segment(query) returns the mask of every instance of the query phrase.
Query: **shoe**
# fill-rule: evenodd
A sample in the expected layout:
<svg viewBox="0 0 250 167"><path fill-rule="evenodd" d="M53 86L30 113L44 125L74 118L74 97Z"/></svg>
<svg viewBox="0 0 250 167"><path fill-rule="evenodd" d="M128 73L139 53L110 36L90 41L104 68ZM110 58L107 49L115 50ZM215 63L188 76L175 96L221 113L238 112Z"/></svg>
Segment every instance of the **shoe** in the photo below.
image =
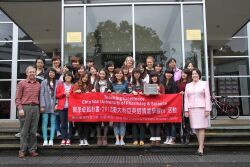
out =
<svg viewBox="0 0 250 167"><path fill-rule="evenodd" d="M101 146L103 144L102 140L102 136L97 136L97 146Z"/></svg>
<svg viewBox="0 0 250 167"><path fill-rule="evenodd" d="M85 144L84 140L80 140L80 142L79 146L84 146Z"/></svg>
<svg viewBox="0 0 250 167"><path fill-rule="evenodd" d="M122 139L120 142L121 147L122 146L126 145L125 144L125 143Z"/></svg>
<svg viewBox="0 0 250 167"><path fill-rule="evenodd" d="M16 135L15 133L15 137L20 138L21 137L21 133L17 133Z"/></svg>
<svg viewBox="0 0 250 167"><path fill-rule="evenodd" d="M107 146L108 145L107 136L103 136L102 138L102 142L103 146Z"/></svg>
<svg viewBox="0 0 250 167"><path fill-rule="evenodd" d="M187 137L185 139L185 143L187 146L190 142L190 139L191 138Z"/></svg>
<svg viewBox="0 0 250 167"><path fill-rule="evenodd" d="M155 146L156 145L156 141L151 141L151 146Z"/></svg>
<svg viewBox="0 0 250 167"><path fill-rule="evenodd" d="M116 146L120 145L120 141L118 140L117 139L115 144Z"/></svg>
<svg viewBox="0 0 250 167"><path fill-rule="evenodd" d="M67 145L66 144L66 140L62 140L60 145L63 146Z"/></svg>
<svg viewBox="0 0 250 167"><path fill-rule="evenodd" d="M138 141L134 141L133 144L134 145L138 145Z"/></svg>
<svg viewBox="0 0 250 167"><path fill-rule="evenodd" d="M55 132L57 133L57 137L60 137L61 135L60 131Z"/></svg>
<svg viewBox="0 0 250 167"><path fill-rule="evenodd" d="M172 138L170 138L167 144L172 145L176 144L175 143L175 140Z"/></svg>
<svg viewBox="0 0 250 167"><path fill-rule="evenodd" d="M69 138L66 142L66 146L70 146L71 144L71 142Z"/></svg>
<svg viewBox="0 0 250 167"><path fill-rule="evenodd" d="M48 146L48 140L44 140L43 145L44 146Z"/></svg>
<svg viewBox="0 0 250 167"><path fill-rule="evenodd" d="M156 141L156 137L150 137L150 141Z"/></svg>
<svg viewBox="0 0 250 167"><path fill-rule="evenodd" d="M204 154L203 152L198 151L197 150L196 155L201 156L205 155Z"/></svg>
<svg viewBox="0 0 250 167"><path fill-rule="evenodd" d="M37 133L36 132L36 137L41 137L41 134Z"/></svg>
<svg viewBox="0 0 250 167"><path fill-rule="evenodd" d="M85 138L84 143L84 145L87 146L90 144L88 142Z"/></svg>
<svg viewBox="0 0 250 167"><path fill-rule="evenodd" d="M76 131L74 135L75 137L79 136L79 133Z"/></svg>
<svg viewBox="0 0 250 167"><path fill-rule="evenodd" d="M143 146L145 144L144 141L141 140L139 144L141 146Z"/></svg>
<svg viewBox="0 0 250 167"><path fill-rule="evenodd" d="M160 146L160 141L158 139L155 143L156 146Z"/></svg>
<svg viewBox="0 0 250 167"><path fill-rule="evenodd" d="M28 153L33 157L37 157L39 154L34 150Z"/></svg>
<svg viewBox="0 0 250 167"><path fill-rule="evenodd" d="M53 146L53 140L49 140L49 141L48 145L51 146Z"/></svg>
<svg viewBox="0 0 250 167"><path fill-rule="evenodd" d="M25 152L23 151L19 151L18 156L20 158L24 158L25 156Z"/></svg>
<svg viewBox="0 0 250 167"><path fill-rule="evenodd" d="M168 144L168 143L170 139L170 137L168 135L165 142L162 143L164 144Z"/></svg>

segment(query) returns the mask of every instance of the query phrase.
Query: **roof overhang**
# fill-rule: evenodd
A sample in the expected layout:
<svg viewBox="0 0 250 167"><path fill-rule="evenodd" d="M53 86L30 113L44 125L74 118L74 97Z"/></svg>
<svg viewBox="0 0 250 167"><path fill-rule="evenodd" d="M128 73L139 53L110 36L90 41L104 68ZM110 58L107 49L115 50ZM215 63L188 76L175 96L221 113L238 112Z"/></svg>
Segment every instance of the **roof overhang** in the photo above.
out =
<svg viewBox="0 0 250 167"><path fill-rule="evenodd" d="M37 45L46 51L51 51L55 49L60 49L61 37L61 1L57 0L53 0L51 1L32 1L18 2L20 1L10 2L6 1L4 2L0 2L0 7L13 19L15 23L23 29L34 41ZM250 16L250 9L249 11L250 1L248 0L243 0L239 1L233 0L206 0L206 8L208 40L208 46L219 47L229 40L230 40L233 34L238 30L249 20Z"/></svg>

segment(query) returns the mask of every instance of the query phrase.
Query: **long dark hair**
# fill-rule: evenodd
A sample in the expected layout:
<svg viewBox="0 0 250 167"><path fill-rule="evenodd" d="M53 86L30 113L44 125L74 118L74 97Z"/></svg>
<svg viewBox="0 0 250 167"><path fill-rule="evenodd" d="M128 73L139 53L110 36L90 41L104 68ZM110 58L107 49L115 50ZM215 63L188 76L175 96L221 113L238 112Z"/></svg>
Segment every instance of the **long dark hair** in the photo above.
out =
<svg viewBox="0 0 250 167"><path fill-rule="evenodd" d="M169 69L166 69L164 73L164 85L169 85L174 83L175 82L174 79L174 74L173 70ZM172 77L168 80L167 81L166 74L167 73L171 73L172 75Z"/></svg>
<svg viewBox="0 0 250 167"><path fill-rule="evenodd" d="M186 82L189 83L192 81L192 78L190 78L191 76L191 71L189 69L186 69L182 70L182 74L183 73L187 74L187 77ZM178 87L179 86L181 85L179 84L182 84L184 80L183 81L182 75L180 80L176 82Z"/></svg>
<svg viewBox="0 0 250 167"><path fill-rule="evenodd" d="M53 98L54 95L56 83L56 75L57 73L55 69L51 67L47 69L46 73L47 73L46 77L47 81L47 85L48 85L51 91L51 95ZM50 78L49 74L50 72L54 72L55 74L54 78ZM50 82L52 79L53 86L51 86Z"/></svg>
<svg viewBox="0 0 250 167"><path fill-rule="evenodd" d="M104 79L108 81L108 73L105 68L101 68L103 69L100 69L98 74L97 81L97 82L100 81L99 73L102 71L105 72L105 78Z"/></svg>
<svg viewBox="0 0 250 167"><path fill-rule="evenodd" d="M145 72L141 73L141 77L144 79L146 77L147 73L146 67L145 63L138 63L137 67L140 68L141 67L145 70L143 71Z"/></svg>
<svg viewBox="0 0 250 167"><path fill-rule="evenodd" d="M142 78L142 74L140 70L140 68L135 68L134 70L133 68L132 75L132 84L136 85L136 80L134 76L135 73L139 73L140 74L139 81L140 85L144 84L143 83Z"/></svg>
<svg viewBox="0 0 250 167"><path fill-rule="evenodd" d="M157 77L157 83L156 84L161 85L160 84L159 74L158 76L157 72L153 71L152 71L151 70L150 74L149 78L150 76L149 81L150 84L154 84L152 80L152 77Z"/></svg>
<svg viewBox="0 0 250 167"><path fill-rule="evenodd" d="M76 83L78 87L81 91L82 92L84 92L91 91L92 87L91 81L90 78L90 74L85 72L84 71L83 75L81 75L77 83ZM82 78L86 77L86 75L88 79L87 83L83 83L82 80Z"/></svg>

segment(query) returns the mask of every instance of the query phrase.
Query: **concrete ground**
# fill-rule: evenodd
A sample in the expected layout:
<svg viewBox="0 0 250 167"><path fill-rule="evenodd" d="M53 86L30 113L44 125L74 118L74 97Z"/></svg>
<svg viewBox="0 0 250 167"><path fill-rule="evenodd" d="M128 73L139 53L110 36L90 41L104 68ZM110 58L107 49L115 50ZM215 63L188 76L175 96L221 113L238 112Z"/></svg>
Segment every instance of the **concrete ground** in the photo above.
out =
<svg viewBox="0 0 250 167"><path fill-rule="evenodd" d="M126 155L127 153L116 155L116 153L106 155L103 151L103 155L97 154L99 155L92 154L88 155L88 153L80 154L78 151L76 154L72 153L64 155L63 153L61 154L50 155L42 154L38 157L33 158L28 156L20 160L14 152L6 153L1 152L0 157L0 167L29 167L33 166L38 167L76 167L83 167L87 166L94 167L130 167L128 166L137 167L201 167L250 167L250 151L216 151L214 152L208 152L202 157L194 154L190 152L184 153L156 153L136 154Z"/></svg>

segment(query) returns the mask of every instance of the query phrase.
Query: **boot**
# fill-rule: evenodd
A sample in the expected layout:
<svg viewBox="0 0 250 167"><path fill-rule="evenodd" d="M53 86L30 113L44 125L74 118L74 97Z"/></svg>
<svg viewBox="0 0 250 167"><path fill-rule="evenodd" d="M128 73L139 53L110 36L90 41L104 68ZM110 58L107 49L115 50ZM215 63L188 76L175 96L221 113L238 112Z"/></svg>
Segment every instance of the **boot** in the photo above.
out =
<svg viewBox="0 0 250 167"><path fill-rule="evenodd" d="M102 145L102 136L97 136L97 145L100 146Z"/></svg>
<svg viewBox="0 0 250 167"><path fill-rule="evenodd" d="M190 135L187 134L185 139L185 143L186 145L189 144L190 140Z"/></svg>
<svg viewBox="0 0 250 167"><path fill-rule="evenodd" d="M107 140L107 136L103 136L102 138L102 142L103 146L107 146L108 144Z"/></svg>

